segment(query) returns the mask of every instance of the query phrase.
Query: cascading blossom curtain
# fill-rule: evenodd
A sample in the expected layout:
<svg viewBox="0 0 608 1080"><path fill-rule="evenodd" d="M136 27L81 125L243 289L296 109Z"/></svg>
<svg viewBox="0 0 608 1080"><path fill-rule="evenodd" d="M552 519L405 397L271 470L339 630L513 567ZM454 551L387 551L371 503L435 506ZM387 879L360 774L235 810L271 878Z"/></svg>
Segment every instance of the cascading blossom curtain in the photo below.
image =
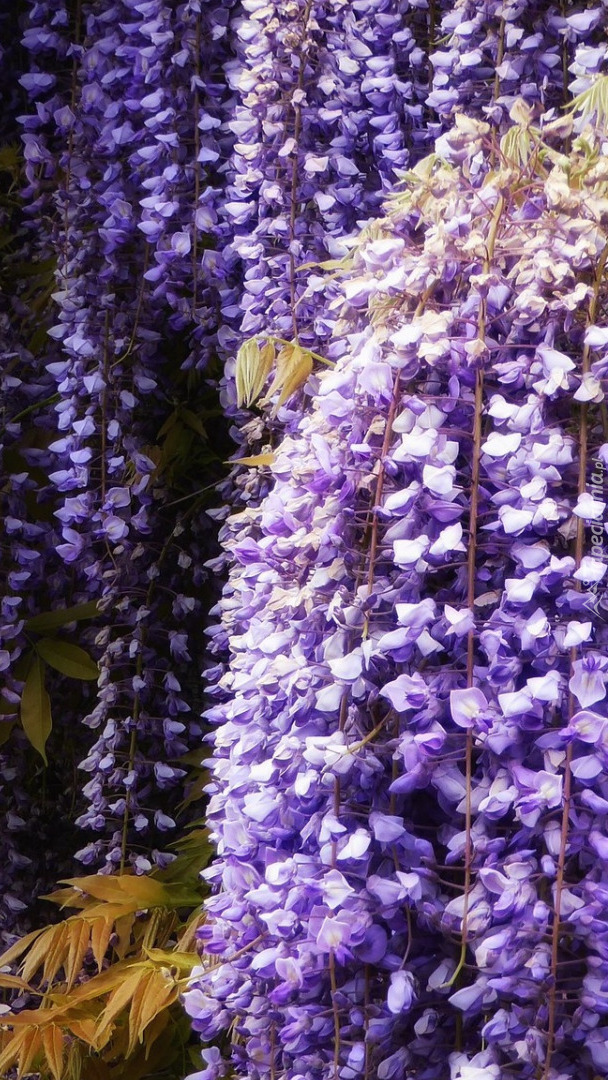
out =
<svg viewBox="0 0 608 1080"><path fill-rule="evenodd" d="M605 979L606 686L605 573L607 179L604 158L607 117L605 5L425 0L111 0L27 1L0 21L0 260L2 540L0 811L3 815L0 932L7 945L39 918L30 901L78 863L92 873L147 878L173 865L176 838L193 815L183 783L212 754L205 812L214 850L200 951L183 1003L204 1045L200 1080L232 1075L258 1080L487 1080L608 1076ZM57 1079L65 1065L42 1058L40 1034L14 1061ZM66 981L86 987L92 961L86 950ZM75 1029L58 1036L69 1056Z"/></svg>
<svg viewBox="0 0 608 1080"><path fill-rule="evenodd" d="M253 1077L432 1077L570 1076L607 1067L601 965L604 946L603 733L608 666L601 582L605 576L602 485L606 456L602 379L605 374L606 172L600 154L604 116L589 93L572 118L535 125L524 101L514 104L511 125L499 142L485 123L461 115L389 203L386 216L367 226L340 276L325 287L337 320L333 343L341 354L334 371L321 374L313 400L275 450L270 491L256 509L229 517L220 536L232 569L220 608L230 663L206 719L216 726L208 819L219 858L204 876L221 887L206 905L211 921L199 934L207 957L185 998L195 1028L209 1042L234 1025L232 1059L238 1075ZM218 1053L209 1051L205 1080L223 1073Z"/></svg>

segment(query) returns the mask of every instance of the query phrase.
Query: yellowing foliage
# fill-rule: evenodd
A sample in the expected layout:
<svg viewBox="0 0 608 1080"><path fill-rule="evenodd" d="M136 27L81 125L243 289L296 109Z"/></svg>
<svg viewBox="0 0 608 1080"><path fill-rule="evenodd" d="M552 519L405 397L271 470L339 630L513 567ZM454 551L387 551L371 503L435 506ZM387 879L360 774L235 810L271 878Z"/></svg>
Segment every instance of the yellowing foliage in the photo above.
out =
<svg viewBox="0 0 608 1080"><path fill-rule="evenodd" d="M312 372L314 360L333 366L321 356L300 346L296 341L291 342L275 337L269 337L261 348L256 338L250 338L240 347L236 359L235 381L238 405L249 407L259 400L259 404L263 407L269 404L273 396L278 392L279 396L273 407L271 417L275 417L279 408L304 384ZM260 398L261 393L274 366L274 372L272 382L265 396ZM254 460L253 464L265 464L268 462ZM278 353L274 353L277 345L281 346ZM249 459L242 459L242 463L249 464Z"/></svg>
<svg viewBox="0 0 608 1080"><path fill-rule="evenodd" d="M39 999L38 1007L0 1015L0 1077L15 1069L17 1079L35 1071L42 1080L134 1080L160 1074L148 1061L153 1044L160 1043L155 1059L163 1062L166 1078L182 1075L183 1069L198 1064L195 1050L188 1059L189 1024L178 1004L179 995L200 955L195 950L195 930L201 918L201 893L191 869L192 855L187 841L181 843L182 851L168 870L141 877L128 873L114 876L92 875L69 879L46 899L77 911L58 923L28 934L0 956L0 968L19 962L19 975L0 974L0 986L30 993ZM190 845L205 851L206 836L200 828L191 833Z"/></svg>

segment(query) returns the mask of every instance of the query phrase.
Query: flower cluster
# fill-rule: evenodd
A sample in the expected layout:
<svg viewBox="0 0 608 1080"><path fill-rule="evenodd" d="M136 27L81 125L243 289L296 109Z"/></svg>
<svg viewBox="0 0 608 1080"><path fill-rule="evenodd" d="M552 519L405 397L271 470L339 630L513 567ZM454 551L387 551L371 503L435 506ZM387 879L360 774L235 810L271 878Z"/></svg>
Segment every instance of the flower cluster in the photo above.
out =
<svg viewBox="0 0 608 1080"><path fill-rule="evenodd" d="M442 19L440 47L432 53L433 85L428 103L442 116L448 115L456 108L472 111L493 123L505 121L508 110L519 96L529 104L544 110L569 103L571 91L571 64L575 51L580 55L579 63L596 70L606 51L602 38L605 33L606 15L601 5L586 7L584 11L569 11L562 5L549 3L540 5L496 0L480 5L468 0L458 0Z"/></svg>
<svg viewBox="0 0 608 1080"><path fill-rule="evenodd" d="M48 292L52 290L52 255L46 221L50 195L42 195L45 179L42 158L35 166L28 157L30 140L25 138L25 169L31 178L39 170L36 229L31 229L26 196L19 199L21 176L18 115L24 104L22 83L26 82L14 44L19 35L18 11L14 8L3 13L0 22L1 75L0 84L0 164L2 253L0 259L0 333L3 341L0 380L0 459L2 467L1 501L3 527L0 576L0 668L3 676L0 703L0 812L2 823L2 882L0 906L0 935L4 943L15 931L29 929L39 914L35 898L54 884L58 874L71 871L75 843L71 809L75 797L72 789L75 764L87 741L80 734L74 714L67 706L56 720L57 759L41 783L42 763L15 725L24 680L31 658L27 619L49 609L72 593L71 574L54 549L57 539L48 525L52 508L51 484L44 477L53 469L45 420L52 409L54 382L46 366L58 358L55 348L46 344ZM66 45L61 33L61 9L56 5L56 32L48 28L45 47L56 63L64 61ZM65 821L59 837L49 806Z"/></svg>
<svg viewBox="0 0 608 1080"><path fill-rule="evenodd" d="M67 729L75 729L84 779L78 824L94 835L77 854L87 865L104 865L109 870L129 859L139 873L169 857L157 849L175 825L173 807L181 800L184 769L177 761L199 738L199 687L190 656L199 651L202 590L208 576L201 566L210 531L204 516L164 508L174 495L189 496L201 467L216 468L200 409L209 408L209 392L200 375L187 372L208 365L216 310L207 211L214 199L213 164L220 155L213 134L225 92L218 78L226 20L219 5L169 5L158 2L139 5L84 3L73 21L66 8L32 3L22 38L31 66L20 81L32 104L21 118L27 185L22 193L24 211L35 225L39 257L55 263L54 324L34 355L22 358L18 373L30 406L36 401L35 428L40 431L40 448L26 450L37 471L11 477L11 537L26 547L27 575L10 582L2 635L23 634L23 616L90 599L99 600L101 627L84 633L84 642L101 664L97 698L70 695L60 718ZM22 687L18 647L7 660L14 712ZM26 428L11 427L11 438L32 439L28 408ZM32 520L32 500L44 503L43 521ZM19 414L17 383L12 379L12 412ZM20 607L26 578L29 601Z"/></svg>
<svg viewBox="0 0 608 1080"><path fill-rule="evenodd" d="M428 92L428 51L434 28L417 4L395 4L388 0L332 4L311 0L264 4L246 0L231 24L235 57L226 67L226 76L235 96L227 126L235 139L227 166L225 194L220 208L227 286L222 292L222 347L227 354L246 337L271 327L278 335L321 347L331 337L332 319L324 309L317 262L343 257L358 223L376 215L383 194L392 189L399 171L420 156L430 137L424 105ZM226 404L234 401L231 363L227 367Z"/></svg>
<svg viewBox="0 0 608 1080"><path fill-rule="evenodd" d="M233 1069L251 1080L347 1080L518 1076L549 1080L608 1072L603 929L607 917L604 754L606 727L605 535L608 177L603 156L608 107L604 5L447 0L29 0L0 18L0 275L2 500L1 716L0 807L3 823L2 933L28 925L27 893L47 888L74 836L36 851L27 829L43 840L54 829L45 798L83 830L76 857L91 869L148 871L169 861L190 749L202 743L200 668L207 668L206 740L215 754L207 817L218 852L202 943L207 955L185 998L195 1028L209 1042L234 1025ZM52 744L61 761L45 788L16 721L31 658L42 665L37 617L76 604L96 618L59 624L60 647L83 645L100 667L98 687L46 672L55 710ZM235 359L249 339L254 359L279 348L269 417L242 410ZM198 492L215 484L229 448L217 430L217 391L234 440L259 462L237 467L218 489L225 505L205 515ZM292 356L329 363L294 400L277 368ZM27 738L44 754L46 714L34 726L20 711ZM200 1077L214 1080L229 1067L213 1046ZM215 577L227 571L228 582L203 635ZM24 170L13 152L18 110ZM217 521L223 550L210 561ZM23 54L8 48L20 28Z"/></svg>
<svg viewBox="0 0 608 1080"><path fill-rule="evenodd" d="M452 1076L573 1076L604 1067L602 963L604 766L602 756L607 673L603 594L603 471L608 458L602 419L608 333L604 326L608 174L600 157L601 134L587 125L566 166L559 124L534 127L522 101L499 147L485 123L461 115L389 206L387 216L364 230L341 281L328 280L326 302L339 312L332 348L342 355L334 371L322 374L310 408L283 438L271 467L273 484L258 508L241 510L225 521L221 537L232 567L213 644L230 649L230 669L220 677L207 719L216 726L208 818L219 859L205 876L222 887L207 903L211 922L200 931L203 948L214 960L197 971L185 1001L194 1026L207 1041L235 1023L234 1068L247 1077L444 1077L448 1054Z"/></svg>

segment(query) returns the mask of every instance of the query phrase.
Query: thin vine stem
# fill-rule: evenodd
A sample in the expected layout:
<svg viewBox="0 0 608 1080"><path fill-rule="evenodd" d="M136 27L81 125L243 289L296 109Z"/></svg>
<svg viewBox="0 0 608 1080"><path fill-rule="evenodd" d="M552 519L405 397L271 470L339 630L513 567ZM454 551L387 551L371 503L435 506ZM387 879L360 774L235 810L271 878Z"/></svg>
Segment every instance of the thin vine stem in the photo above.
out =
<svg viewBox="0 0 608 1080"><path fill-rule="evenodd" d="M201 15L199 10L196 19L195 42L195 60L194 65L195 73L193 103L194 121L194 196L195 218L193 225L192 252L192 297L193 317L196 318L196 310L198 286L198 229L196 223L196 215L199 205L201 181L199 156L200 152L200 133L199 129L200 101L199 91L200 69L201 25Z"/></svg>
<svg viewBox="0 0 608 1080"><path fill-rule="evenodd" d="M481 366L476 370L475 381L472 445L471 495L469 518L469 539L467 555L467 606L471 611L474 605L476 586L477 534L478 528L481 448L483 435L484 370ZM471 892L473 849L472 838L473 732L469 727L466 734L465 757L465 838L464 861L464 891L460 956L456 968L447 985L453 985L465 965L468 942L469 897ZM484 273L489 273L494 254L499 224L504 207L504 201L502 197L497 200L490 226L484 264ZM469 689L474 686L474 661L476 638L476 628L468 632L467 643L466 684ZM480 303L477 330L477 338L485 343L487 304L484 297Z"/></svg>
<svg viewBox="0 0 608 1080"><path fill-rule="evenodd" d="M110 322L110 311L106 310L104 322L103 353L103 373L104 387L101 398L100 454L100 484L101 502L105 502L107 481L106 468L107 438L107 409L108 387L109 344Z"/></svg>
<svg viewBox="0 0 608 1080"><path fill-rule="evenodd" d="M400 370L395 375L392 395L384 435L380 458L374 498L374 504L375 510L372 510L371 533L369 548L369 560L367 580L367 599L371 594L374 580L378 542L378 520L377 509L381 503L383 492L385 475L384 460L388 452L391 440L399 393L400 379ZM369 630L370 613L368 608L365 615L362 637L365 641Z"/></svg>
<svg viewBox="0 0 608 1080"><path fill-rule="evenodd" d="M7 420L5 425L0 428L0 437L4 436L9 427L13 424L17 423L34 413L50 404L55 404L61 400L61 394L55 393L42 400L26 407L20 412Z"/></svg>
<svg viewBox="0 0 608 1080"><path fill-rule="evenodd" d="M65 171L65 203L63 215L63 223L64 243L63 248L64 268L68 265L69 210L70 198L70 187L72 176L72 161L74 146L74 138L72 126L68 132L67 160ZM77 75L78 69L77 50L73 50L72 65L70 100L70 107L73 114L75 110L77 89ZM81 0L77 0L74 18L74 44L79 44L80 38L82 14L81 7ZM62 276L67 280L67 272L65 268Z"/></svg>
<svg viewBox="0 0 608 1080"><path fill-rule="evenodd" d="M560 846L556 872L553 921L551 937L551 963L550 968L551 982L548 993L547 1045L544 1065L543 1080L549 1080L552 1059L555 1047L557 1008L557 975L559 951L561 900L565 884L565 869L569 832L572 779L572 743L569 743L565 754L563 786L563 803L560 833ZM588 456L589 426L589 411L587 402L582 402L580 412L579 465L578 474L578 495L585 493ZM608 258L608 244L606 244L599 259L588 309L587 325L593 325L596 317L601 287ZM584 552L584 537L585 523L583 518L577 517L577 526L574 555L576 567L580 566ZM590 371L590 346L585 344L582 351L581 368L583 376ZM570 654L570 664L571 672L578 655L578 647L572 647ZM571 692L569 698L569 718L578 708ZM581 587L577 581L577 589Z"/></svg>
<svg viewBox="0 0 608 1080"><path fill-rule="evenodd" d="M339 1080L340 1049L341 1043L340 1021L339 1012L336 1001L337 997L337 983L334 950L329 952L329 967L332 998L332 1007L334 1026L334 1049L333 1064L334 1080Z"/></svg>
<svg viewBox="0 0 608 1080"><path fill-rule="evenodd" d="M289 280L292 320L294 341L298 343L298 330L296 310L297 303L296 288L296 262L293 250L297 217L298 171L298 143L301 132L302 122L302 105L297 99L293 105L294 119L294 144L290 192L290 207L289 230L290 245L289 252ZM302 92L304 84L304 75L307 58L306 39L313 4L313 0L307 0L302 19L302 42L303 46L299 58L299 66L297 84L297 91Z"/></svg>
<svg viewBox="0 0 608 1080"><path fill-rule="evenodd" d="M140 690L135 690L133 699L132 720L133 725L131 729L127 765L129 772L134 769L135 757L137 746L137 728L140 714L141 704ZM121 831L121 850L120 873L124 873L126 864L128 841L128 831L131 808L131 788L127 788ZM184 515L169 535L162 548L156 561L156 566L160 567L164 561L175 539L177 529L181 527L183 521L193 510L192 506L188 514ZM143 653L145 642L145 627L142 628L135 668L136 677L140 679L143 672ZM149 583L144 602L144 607L149 608L156 585L154 577Z"/></svg>
<svg viewBox="0 0 608 1080"><path fill-rule="evenodd" d="M498 37L496 63L493 92L493 100L496 101L500 92L500 77L497 70L502 62L504 55L505 33L505 21L504 17L501 17Z"/></svg>

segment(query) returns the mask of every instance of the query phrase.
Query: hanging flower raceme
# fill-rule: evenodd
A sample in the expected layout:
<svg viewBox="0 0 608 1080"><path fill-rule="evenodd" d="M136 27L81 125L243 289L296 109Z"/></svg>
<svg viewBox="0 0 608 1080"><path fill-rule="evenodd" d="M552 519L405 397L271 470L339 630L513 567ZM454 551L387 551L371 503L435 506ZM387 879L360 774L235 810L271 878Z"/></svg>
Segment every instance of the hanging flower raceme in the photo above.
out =
<svg viewBox="0 0 608 1080"><path fill-rule="evenodd" d="M299 388L304 365L333 360L336 313L326 302L321 267L337 267L350 248L357 225L378 213L382 193L391 190L402 167L419 159L431 137L425 105L429 82L429 53L440 8L427 12L408 4L397 9L391 0L353 5L300 2L289 5L245 3L230 21L235 59L226 65L226 76L234 92L233 110L227 126L235 142L226 171L226 193L220 211L226 280L222 295L222 323L218 340L225 362L221 399L225 413L236 419L231 433L249 456L266 452L274 440L273 429L289 422L294 388ZM253 506L267 491L266 477L236 470L219 490L227 504ZM249 407L263 389L270 392L280 388L269 423L243 415L239 407ZM249 348L265 359L252 374L256 393L242 393L240 360ZM282 362L302 350L295 384L281 372ZM274 381L265 384L271 369Z"/></svg>
<svg viewBox="0 0 608 1080"><path fill-rule="evenodd" d="M334 318L324 307L318 261L339 259L348 251L348 239L359 222L377 214L382 193L392 188L399 170L419 157L429 137L423 107L428 90L428 53L434 30L433 18L406 3L404 12L389 1L327 4L321 0L260 5L248 0L230 22L236 59L226 66L226 75L235 94L234 111L228 125L234 139L221 215L225 224L225 257L228 274L222 309L224 323L220 341L229 358L248 336L270 329L281 337L319 348L331 337ZM227 364L226 405L234 404L233 367Z"/></svg>
<svg viewBox="0 0 608 1080"><path fill-rule="evenodd" d="M432 53L433 85L428 102L444 119L456 109L464 109L496 124L502 124L515 100L521 96L530 107L546 110L567 104L570 99L570 73L575 53L582 73L587 70L597 71L605 55L606 12L601 5L589 6L583 11L571 11L558 4L505 3L495 0L482 6L469 0L459 0L443 15L437 50Z"/></svg>
<svg viewBox="0 0 608 1080"><path fill-rule="evenodd" d="M86 600L56 549L62 538L51 524L56 501L53 483L47 479L56 462L48 446L56 430L54 365L60 358L55 344L47 338L49 293L53 290L52 198L49 167L57 143L49 142L49 120L62 103L69 81L65 77L67 39L65 12L56 4L52 20L43 5L37 5L27 35L32 54L31 70L24 75L21 54L14 47L19 30L19 11L5 12L0 23L3 54L0 100L0 172L3 196L0 318L2 335L0 451L3 531L1 569L0 651L3 689L0 701L2 753L0 759L4 874L0 915L2 937L30 929L36 896L53 886L59 873L71 871L74 842L73 809L78 796L71 791L75 762L86 746L69 705L55 712L54 745L61 748L41 784L41 771L51 724L47 686L54 698L58 688L52 660L62 662L56 651L75 648L62 633L62 626L76 622L61 615L67 604ZM23 117L25 132L21 131L16 116L25 110L29 93L37 98L36 117ZM47 808L51 800L65 824L59 836ZM87 700L87 683L72 682L81 705ZM50 62L58 74L46 77L39 68ZM89 634L81 622L84 644ZM89 675L96 669L88 657ZM23 133L23 158L19 149Z"/></svg>
<svg viewBox="0 0 608 1080"><path fill-rule="evenodd" d="M28 163L29 197L36 212L44 204L57 261L54 300L58 307L43 375L51 384L43 419L49 434L39 464L48 472L49 540L70 584L58 591L77 600L101 601L100 620L90 642L102 670L96 700L77 704L75 722L99 732L82 756L86 808L77 821L94 835L78 854L86 863L114 868L129 859L140 872L169 857L156 849L175 826L170 791L178 792L184 773L177 760L200 735L198 722L183 723L199 693L190 671L193 642L200 634L201 544L208 543L208 526L193 515L163 509L175 492L188 496L202 467L218 468L199 409L208 393L200 377L186 374L184 369L205 366L211 349L210 319L215 319L207 218L200 213L213 202L212 168L219 155L214 133L226 94L217 74L225 57L218 44L225 35L226 11L220 4L170 6L160 2L142 5L90 3L81 6L76 25L33 4L23 38L33 63L24 83L36 102L35 116L22 118L27 163L31 140L44 147L44 178L39 156ZM72 58L72 69L60 88L46 68L56 66L56 38L47 32L51 21L58 26L57 39ZM184 375L175 363L176 334ZM209 39L216 41L213 61L207 56Z"/></svg>
<svg viewBox="0 0 608 1080"><path fill-rule="evenodd" d="M321 375L309 410L293 422L270 467L273 484L261 504L228 517L221 534L231 570L212 643L231 652L207 720L217 726L208 818L219 859L206 876L217 887L200 940L206 956L185 998L195 1028L209 1041L234 1024L233 1062L237 1075L302 1077L444 1076L448 1057L453 1077L510 1073L553 1080L602 1067L603 779L606 670L603 595L604 354L608 335L602 325L603 273L608 247L607 181L591 106L580 102L586 138L573 141L567 168L558 126L534 126L522 102L499 148L485 124L463 116L389 204L387 217L364 230L341 280L326 281L327 300L339 314L333 344L337 367ZM535 149L515 153L524 126Z"/></svg>

